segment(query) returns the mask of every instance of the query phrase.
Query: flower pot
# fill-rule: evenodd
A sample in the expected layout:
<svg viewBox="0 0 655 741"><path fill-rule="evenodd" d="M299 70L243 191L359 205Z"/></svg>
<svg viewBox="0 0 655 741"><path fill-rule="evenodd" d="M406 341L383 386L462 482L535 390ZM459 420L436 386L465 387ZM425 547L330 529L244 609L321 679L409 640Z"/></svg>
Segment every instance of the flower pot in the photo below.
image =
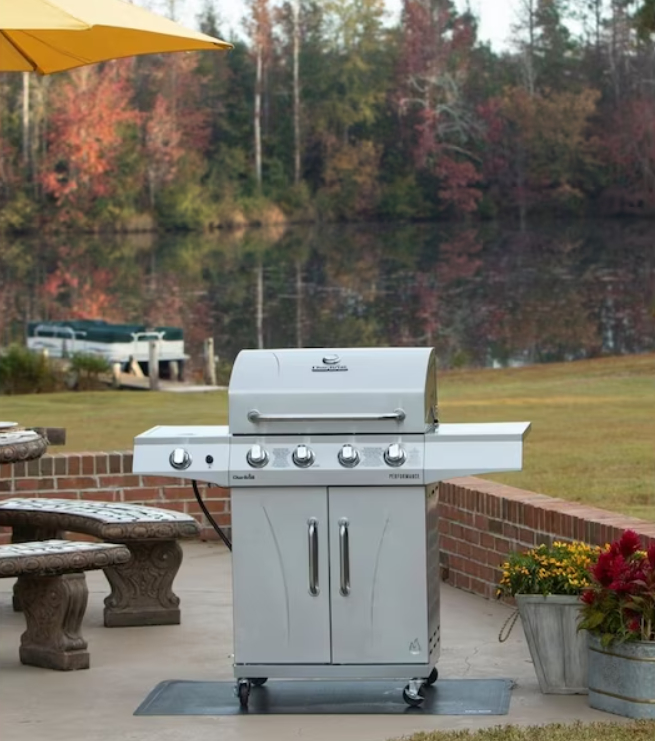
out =
<svg viewBox="0 0 655 741"><path fill-rule="evenodd" d="M516 600L529 649L534 665L541 692L545 694L587 694L587 673L588 650L584 631L578 631L578 625L580 602L578 597L573 595L528 595L516 594Z"/></svg>
<svg viewBox="0 0 655 741"><path fill-rule="evenodd" d="M588 638L589 672L589 705L593 708L635 719L655 719L655 641L635 641L603 647L599 636L589 632Z"/></svg>

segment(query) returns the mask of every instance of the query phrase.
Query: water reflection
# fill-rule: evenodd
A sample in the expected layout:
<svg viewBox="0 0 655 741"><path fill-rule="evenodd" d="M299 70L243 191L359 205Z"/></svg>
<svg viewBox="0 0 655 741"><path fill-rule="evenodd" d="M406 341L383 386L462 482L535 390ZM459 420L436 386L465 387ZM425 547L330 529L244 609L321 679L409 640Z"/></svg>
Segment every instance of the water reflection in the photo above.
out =
<svg viewBox="0 0 655 741"><path fill-rule="evenodd" d="M655 350L655 223L609 221L537 224L525 231L497 224L468 228L451 225L374 225L267 228L202 235L95 237L5 241L0 258L0 342L21 340L29 320L83 317L184 326L188 353L197 358L204 339L213 335L218 355L230 362L242 347L354 345L435 345L442 367L516 364Z"/></svg>

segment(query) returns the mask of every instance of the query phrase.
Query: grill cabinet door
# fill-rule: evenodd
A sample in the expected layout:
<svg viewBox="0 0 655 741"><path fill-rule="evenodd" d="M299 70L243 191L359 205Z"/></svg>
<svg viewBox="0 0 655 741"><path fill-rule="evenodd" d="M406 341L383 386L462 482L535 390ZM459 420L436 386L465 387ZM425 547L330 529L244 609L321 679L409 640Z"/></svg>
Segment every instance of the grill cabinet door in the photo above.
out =
<svg viewBox="0 0 655 741"><path fill-rule="evenodd" d="M332 662L340 664L387 664L428 662L426 563L426 495L423 486L410 487L337 487L329 489L332 641Z"/></svg>
<svg viewBox="0 0 655 741"><path fill-rule="evenodd" d="M288 489L278 488L234 488L232 493L234 634L235 642L235 663L330 663L330 639L327 492L325 488L292 488ZM316 585L309 569L315 567Z"/></svg>

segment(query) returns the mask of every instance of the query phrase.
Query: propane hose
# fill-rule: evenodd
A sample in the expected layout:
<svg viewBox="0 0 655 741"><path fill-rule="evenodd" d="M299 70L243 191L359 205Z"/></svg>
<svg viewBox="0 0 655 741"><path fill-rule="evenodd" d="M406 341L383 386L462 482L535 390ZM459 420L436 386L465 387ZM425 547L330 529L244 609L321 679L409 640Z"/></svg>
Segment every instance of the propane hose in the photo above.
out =
<svg viewBox="0 0 655 741"><path fill-rule="evenodd" d="M205 516L229 550L232 551L232 543L221 528L216 522L208 510L205 504L202 500L196 480L192 480L192 486L197 500Z"/></svg>

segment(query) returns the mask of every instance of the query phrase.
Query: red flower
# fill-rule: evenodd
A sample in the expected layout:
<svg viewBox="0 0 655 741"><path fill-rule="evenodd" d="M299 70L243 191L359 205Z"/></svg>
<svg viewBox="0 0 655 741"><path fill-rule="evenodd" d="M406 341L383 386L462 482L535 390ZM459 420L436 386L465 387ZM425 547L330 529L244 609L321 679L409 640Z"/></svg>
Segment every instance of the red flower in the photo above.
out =
<svg viewBox="0 0 655 741"><path fill-rule="evenodd" d="M581 601L586 604L590 605L594 603L596 596L594 590L585 590L581 596Z"/></svg>
<svg viewBox="0 0 655 741"><path fill-rule="evenodd" d="M636 588L641 588L646 586L647 580L647 576L643 566L640 565L636 567L630 575L630 578Z"/></svg>
<svg viewBox="0 0 655 741"><path fill-rule="evenodd" d="M636 554L642 548L639 536L633 531L625 531L622 537L610 545L598 558L596 565L590 569L594 587L581 595L582 603L583 626L595 632L609 634L617 640L655 640L655 630L651 629L652 616L655 612L655 542L648 549L646 555Z"/></svg>
<svg viewBox="0 0 655 741"><path fill-rule="evenodd" d="M633 530L626 530L622 536L618 543L618 547L621 554L624 558L628 558L636 552L641 549L641 541L638 535Z"/></svg>
<svg viewBox="0 0 655 741"><path fill-rule="evenodd" d="M609 572L614 580L625 578L629 575L629 567L625 559L622 555L617 555L613 560L609 568Z"/></svg>
<svg viewBox="0 0 655 741"><path fill-rule="evenodd" d="M637 632L641 632L641 623L639 619L635 617L629 621L627 626L630 631Z"/></svg>
<svg viewBox="0 0 655 741"><path fill-rule="evenodd" d="M599 583L604 586L608 586L613 579L612 573L613 555L610 550L600 554L597 562L591 569L592 574Z"/></svg>

